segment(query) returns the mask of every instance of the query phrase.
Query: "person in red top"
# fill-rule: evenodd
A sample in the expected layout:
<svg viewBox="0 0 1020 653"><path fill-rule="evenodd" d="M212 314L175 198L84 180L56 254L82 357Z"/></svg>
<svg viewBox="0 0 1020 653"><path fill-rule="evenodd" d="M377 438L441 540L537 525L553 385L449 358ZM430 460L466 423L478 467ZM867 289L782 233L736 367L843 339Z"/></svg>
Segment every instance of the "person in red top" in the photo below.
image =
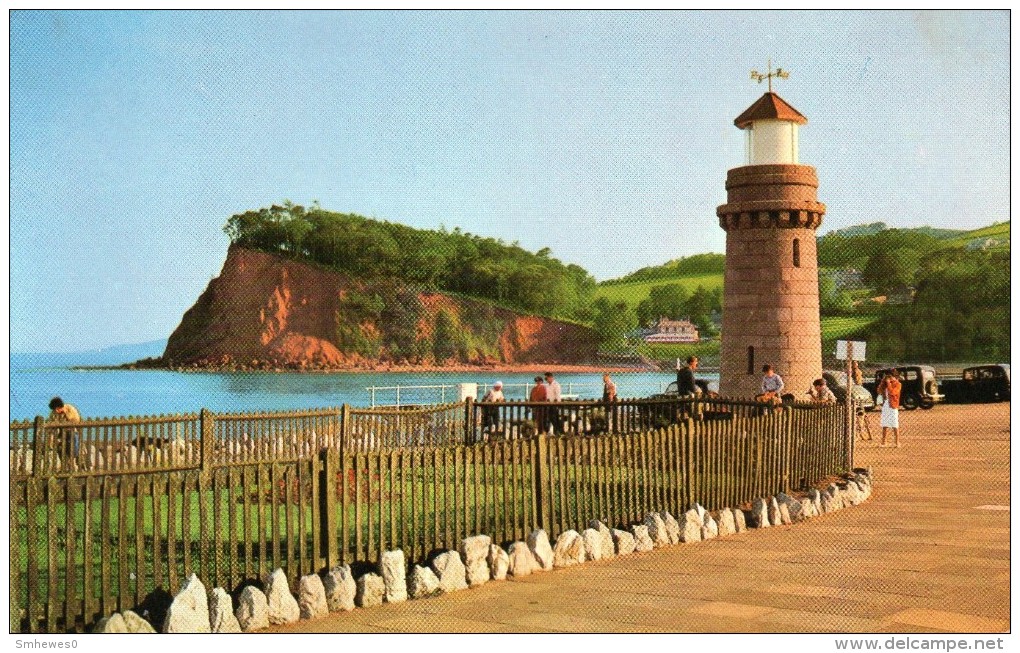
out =
<svg viewBox="0 0 1020 653"><path fill-rule="evenodd" d="M881 446L885 446L887 431L891 428L893 432L895 447L899 447L898 436L899 425L898 421L901 390L902 385L899 380L899 373L898 369L892 369L884 375L875 392L883 399L881 416L882 436Z"/></svg>
<svg viewBox="0 0 1020 653"><path fill-rule="evenodd" d="M544 402L548 401L547 387L542 376L536 376L534 379L536 385L531 389L529 397L529 402ZM543 433L547 431L548 427L548 422L545 408L533 407L532 411L538 433Z"/></svg>

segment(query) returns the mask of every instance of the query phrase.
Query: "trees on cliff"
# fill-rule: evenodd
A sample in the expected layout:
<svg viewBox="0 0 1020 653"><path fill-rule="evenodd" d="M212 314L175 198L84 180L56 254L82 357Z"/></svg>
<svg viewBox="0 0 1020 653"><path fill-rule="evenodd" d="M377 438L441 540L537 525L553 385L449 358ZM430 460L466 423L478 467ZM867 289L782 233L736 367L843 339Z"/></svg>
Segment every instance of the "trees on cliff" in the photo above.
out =
<svg viewBox="0 0 1020 653"><path fill-rule="evenodd" d="M357 215L328 212L315 205L311 208L285 203L232 215L223 228L233 243L315 262L360 279L400 278L432 289L449 291L486 299L521 311L571 319L590 319L589 303L595 288L595 280L580 266L564 264L551 256L547 248L536 253L528 252L515 243L509 245L500 240L472 235L459 230L421 230L398 224L368 219Z"/></svg>

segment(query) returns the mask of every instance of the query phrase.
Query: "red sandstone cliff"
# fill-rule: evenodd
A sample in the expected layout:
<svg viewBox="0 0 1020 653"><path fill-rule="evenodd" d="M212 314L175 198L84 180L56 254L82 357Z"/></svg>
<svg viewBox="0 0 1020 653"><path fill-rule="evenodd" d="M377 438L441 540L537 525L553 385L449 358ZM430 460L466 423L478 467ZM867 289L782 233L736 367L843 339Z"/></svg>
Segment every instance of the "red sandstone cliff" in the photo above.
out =
<svg viewBox="0 0 1020 653"><path fill-rule="evenodd" d="M592 332L585 327L545 318L521 315L485 303L438 293L415 292L389 281L381 291L378 283L355 280L336 273L273 255L232 246L219 277L214 278L169 338L162 364L177 367L327 369L354 369L386 364L442 365L447 364L579 364L594 360L595 346Z"/></svg>

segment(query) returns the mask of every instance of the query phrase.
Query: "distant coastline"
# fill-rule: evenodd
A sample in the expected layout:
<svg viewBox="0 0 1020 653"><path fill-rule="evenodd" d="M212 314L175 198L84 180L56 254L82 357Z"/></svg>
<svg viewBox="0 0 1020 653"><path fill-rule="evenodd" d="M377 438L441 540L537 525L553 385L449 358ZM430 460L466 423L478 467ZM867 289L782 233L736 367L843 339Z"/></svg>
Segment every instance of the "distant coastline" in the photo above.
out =
<svg viewBox="0 0 1020 653"><path fill-rule="evenodd" d="M160 370L187 373L227 373L232 372L259 373L307 373L318 374L341 373L459 373L486 372L521 373L600 373L604 372L617 373L662 371L661 367L651 364L636 363L628 365L617 362L605 365L592 364L528 363L496 363L474 364L428 365L379 363L345 368L302 368L282 366L262 365L247 366L227 365L168 366L157 360L147 359L114 366L90 366L86 365L70 366L71 370Z"/></svg>

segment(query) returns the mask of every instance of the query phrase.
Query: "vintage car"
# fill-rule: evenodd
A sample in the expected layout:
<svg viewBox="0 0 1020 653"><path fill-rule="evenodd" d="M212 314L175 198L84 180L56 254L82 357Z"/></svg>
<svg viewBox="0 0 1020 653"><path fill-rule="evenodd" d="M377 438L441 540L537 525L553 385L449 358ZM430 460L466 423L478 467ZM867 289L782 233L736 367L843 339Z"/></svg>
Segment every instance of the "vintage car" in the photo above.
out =
<svg viewBox="0 0 1020 653"><path fill-rule="evenodd" d="M881 369L876 372L874 381L864 383L864 387L877 398L877 388L884 376L893 369L897 369L902 386L900 402L901 407L907 410L913 410L919 407L923 409L930 409L937 403L944 401L945 397L940 391L935 369L928 365L905 365L892 368Z"/></svg>
<svg viewBox="0 0 1020 653"><path fill-rule="evenodd" d="M659 427L674 423L693 414L689 406L682 406L678 407L674 404L652 404L642 406L641 411L644 418L648 420L651 425ZM696 379L695 383L700 390L702 398L718 398L718 387L716 383L710 383L701 379ZM700 419L728 419L732 417L725 409L718 407L706 411L702 406L698 414ZM678 386L677 382L670 382L662 393L653 394L647 398L651 400L676 399L678 395Z"/></svg>
<svg viewBox="0 0 1020 653"><path fill-rule="evenodd" d="M965 368L958 379L942 379L940 384L941 390L945 394L947 403L971 403L1009 401L1010 395L1010 364L997 364L995 365L982 365Z"/></svg>
<svg viewBox="0 0 1020 653"><path fill-rule="evenodd" d="M824 370L822 376L825 380L827 385L836 397L837 401L840 403L844 402L846 398L847 378L845 372L837 370ZM874 397L870 391L861 385L854 385L852 395L859 407L866 411L874 410L876 407Z"/></svg>

